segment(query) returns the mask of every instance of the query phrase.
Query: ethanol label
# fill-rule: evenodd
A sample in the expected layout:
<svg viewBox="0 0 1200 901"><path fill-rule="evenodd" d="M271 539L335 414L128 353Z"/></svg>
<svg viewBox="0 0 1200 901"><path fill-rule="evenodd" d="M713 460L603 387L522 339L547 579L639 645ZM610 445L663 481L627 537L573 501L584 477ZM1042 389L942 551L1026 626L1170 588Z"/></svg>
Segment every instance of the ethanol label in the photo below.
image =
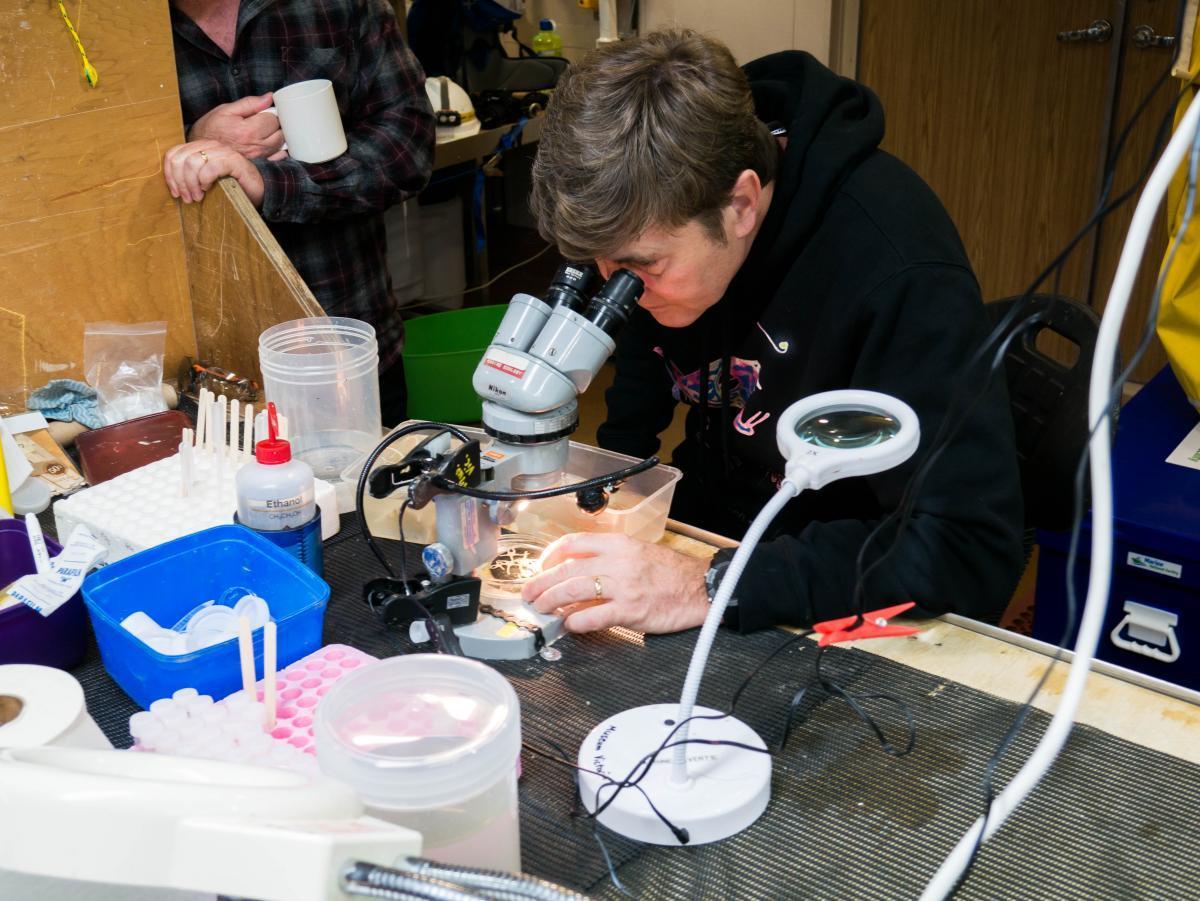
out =
<svg viewBox="0 0 1200 901"><path fill-rule="evenodd" d="M315 494L314 490L308 490L296 496L283 498L244 498L239 509L239 517L245 525L255 528L273 530L302 526L312 519Z"/></svg>
<svg viewBox="0 0 1200 901"><path fill-rule="evenodd" d="M527 362L524 358L503 349L495 347L490 347L483 363L488 366L521 380L526 372Z"/></svg>
<svg viewBox="0 0 1200 901"><path fill-rule="evenodd" d="M1126 562L1130 566L1178 579L1182 578L1182 566L1178 564L1129 551Z"/></svg>

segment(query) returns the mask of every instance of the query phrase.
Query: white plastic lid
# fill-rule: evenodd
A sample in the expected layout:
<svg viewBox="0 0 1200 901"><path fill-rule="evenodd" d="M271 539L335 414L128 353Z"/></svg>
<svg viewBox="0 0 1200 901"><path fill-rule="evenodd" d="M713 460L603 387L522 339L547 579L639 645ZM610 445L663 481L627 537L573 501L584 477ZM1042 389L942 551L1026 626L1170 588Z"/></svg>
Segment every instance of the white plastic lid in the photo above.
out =
<svg viewBox="0 0 1200 901"><path fill-rule="evenodd" d="M493 669L477 661L440 654L414 654L373 663L340 679L318 705L314 730L318 761L324 774L351 784L369 805L406 810L436 809L474 797L512 774L520 749L519 702L511 685Z"/></svg>

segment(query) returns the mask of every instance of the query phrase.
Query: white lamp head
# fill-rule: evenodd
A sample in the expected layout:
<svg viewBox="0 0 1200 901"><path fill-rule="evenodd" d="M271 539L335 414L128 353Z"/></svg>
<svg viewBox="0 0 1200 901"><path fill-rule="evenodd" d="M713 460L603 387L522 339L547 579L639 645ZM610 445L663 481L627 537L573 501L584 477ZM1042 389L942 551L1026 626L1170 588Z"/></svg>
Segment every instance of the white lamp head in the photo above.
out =
<svg viewBox="0 0 1200 901"><path fill-rule="evenodd" d="M786 461L785 477L802 490L806 488L818 489L837 479L874 474L897 466L913 455L919 443L920 431L917 415L907 404L889 395L871 391L846 389L821 393L800 400L786 409L777 424L777 444Z"/></svg>

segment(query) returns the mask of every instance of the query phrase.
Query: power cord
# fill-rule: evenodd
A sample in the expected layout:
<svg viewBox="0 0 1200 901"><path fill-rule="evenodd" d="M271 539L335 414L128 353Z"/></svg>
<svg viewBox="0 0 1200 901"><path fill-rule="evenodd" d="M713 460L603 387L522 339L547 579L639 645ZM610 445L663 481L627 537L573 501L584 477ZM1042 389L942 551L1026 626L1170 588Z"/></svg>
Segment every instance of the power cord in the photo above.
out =
<svg viewBox="0 0 1200 901"><path fill-rule="evenodd" d="M985 802L983 824L969 858L951 893L956 893L966 881L980 851L995 797L994 781L997 768L1019 734L1033 708L1033 704L1055 666L1060 662L1075 626L1075 615L1078 605L1074 575L1076 569L1083 514L1083 484L1088 468L1088 444L1098 428L1109 425L1106 417L1098 421L1089 432L1089 440L1081 453L1074 473L1074 514L1066 567L1067 618L1057 650L988 762L983 783ZM1144 355L1153 337L1164 286L1176 254L1193 217L1200 166L1200 130L1193 140L1190 156L1184 213L1179 227L1173 237L1157 280L1147 317L1137 346L1129 362L1113 383L1106 408L1112 410L1124 385Z"/></svg>
<svg viewBox="0 0 1200 901"><path fill-rule="evenodd" d="M1068 736L1098 639L1109 588L1112 542L1112 485L1092 472L1093 505L1096 510L1088 597L1082 616L1076 650L1061 704L1033 753L1001 793L991 800L986 810L956 846L927 887L924 898L941 898L958 889L968 866L974 861L982 841L1001 826L1007 816L1032 790L1058 754ZM1194 200L1195 162L1200 139L1200 107L1192 105L1156 166L1133 218L1110 296L1110 306L1102 323L1096 363L1111 378L1112 363L1104 354L1114 348L1155 212L1173 174L1191 142L1193 163L1189 166L1188 205ZM1097 463L1111 468L1107 429L1120 384L1136 364L1136 360L1099 395L1098 377L1092 380L1090 411L1098 418L1089 435L1089 451ZM1167 266L1163 267L1136 356L1140 357L1149 342ZM1072 591L1073 572L1067 571L1068 594ZM1082 514L1082 501L1077 498L1077 513ZM1067 626L1074 621L1073 610Z"/></svg>
<svg viewBox="0 0 1200 901"><path fill-rule="evenodd" d="M675 723L656 748L638 760L623 778L618 779L583 766L571 760L557 744L548 739L541 739L558 753L552 754L524 740L522 746L531 753L573 770L577 803L580 795L578 773L598 776L605 781L600 789L611 788L611 793L602 800L598 790L595 809L588 810L586 804L582 805L583 814L595 823L624 790L633 789L641 792L651 810L682 845L690 842L687 830L676 826L661 812L640 784L663 752L687 745L724 746L770 755L770 749L733 741L688 737L676 741L677 734L696 720L721 720L733 715L744 693L766 666L782 653L813 634L810 629L788 637L758 663L733 692L727 712L715 714L694 714ZM899 757L910 752L915 745L915 723L909 707L897 698L887 694L853 695L822 672L820 662L827 648L820 648L815 656L815 679L830 695L844 699L852 711L872 729L885 753ZM883 699L903 710L907 728L907 741L900 750L889 743L882 730L859 702L873 699ZM783 751L789 735L793 716L810 685L797 692L789 707L778 751ZM617 879L605 846L596 832L596 838L609 865L610 874L619 890L627 894Z"/></svg>

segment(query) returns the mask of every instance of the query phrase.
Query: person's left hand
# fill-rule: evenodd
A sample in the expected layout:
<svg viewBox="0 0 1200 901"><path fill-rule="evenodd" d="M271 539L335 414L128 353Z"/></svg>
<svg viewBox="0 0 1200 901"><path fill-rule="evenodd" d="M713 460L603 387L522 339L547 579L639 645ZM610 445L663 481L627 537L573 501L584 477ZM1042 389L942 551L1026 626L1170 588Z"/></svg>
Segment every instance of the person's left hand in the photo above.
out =
<svg viewBox="0 0 1200 901"><path fill-rule="evenodd" d="M699 626L707 615L709 606L705 582L709 561L617 534L579 533L562 537L550 545L543 557L543 572L525 584L521 596L541 613L564 615L564 627L571 632L587 632L619 625L650 633L673 632Z"/></svg>
<svg viewBox="0 0 1200 901"><path fill-rule="evenodd" d="M172 196L188 203L201 201L205 194L220 177L233 176L256 208L261 206L265 188L261 174L248 159L228 145L213 140L205 139L174 146L165 153L163 168L165 180Z"/></svg>

